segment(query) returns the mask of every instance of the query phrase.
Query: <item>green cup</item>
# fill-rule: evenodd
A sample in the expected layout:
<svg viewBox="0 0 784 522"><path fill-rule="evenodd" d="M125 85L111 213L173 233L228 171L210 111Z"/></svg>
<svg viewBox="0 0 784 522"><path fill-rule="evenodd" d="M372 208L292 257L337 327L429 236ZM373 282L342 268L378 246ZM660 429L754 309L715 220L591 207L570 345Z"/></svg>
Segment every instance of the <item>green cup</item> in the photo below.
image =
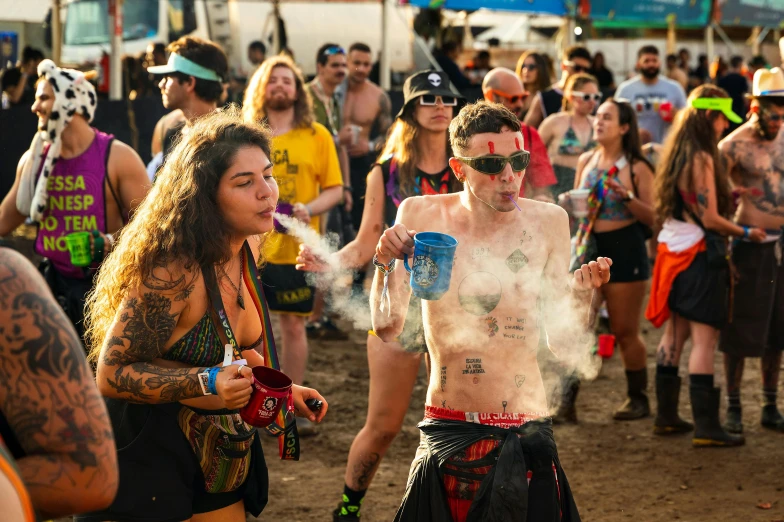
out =
<svg viewBox="0 0 784 522"><path fill-rule="evenodd" d="M77 232L66 235L65 240L69 250L72 264L77 267L86 267L91 265L92 261L92 256L90 250L90 232Z"/></svg>

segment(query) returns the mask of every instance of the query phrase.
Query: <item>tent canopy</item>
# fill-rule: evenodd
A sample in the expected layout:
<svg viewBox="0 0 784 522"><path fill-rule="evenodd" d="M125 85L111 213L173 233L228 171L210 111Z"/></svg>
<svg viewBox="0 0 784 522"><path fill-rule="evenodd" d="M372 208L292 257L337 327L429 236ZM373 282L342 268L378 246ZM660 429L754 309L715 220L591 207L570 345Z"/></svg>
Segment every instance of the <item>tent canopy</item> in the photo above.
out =
<svg viewBox="0 0 784 522"><path fill-rule="evenodd" d="M528 13L533 14L548 14L558 16L567 16L570 12L566 3L562 0L409 0L410 5L423 8L441 8L460 11L460 10L473 11L482 8L490 10L511 11Z"/></svg>

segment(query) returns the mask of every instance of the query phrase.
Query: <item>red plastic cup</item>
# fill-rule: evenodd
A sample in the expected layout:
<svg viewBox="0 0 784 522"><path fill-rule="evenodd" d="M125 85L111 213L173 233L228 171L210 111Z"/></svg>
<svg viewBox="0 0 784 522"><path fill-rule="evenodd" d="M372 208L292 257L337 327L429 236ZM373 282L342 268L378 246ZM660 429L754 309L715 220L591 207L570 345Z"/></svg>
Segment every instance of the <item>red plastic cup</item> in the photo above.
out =
<svg viewBox="0 0 784 522"><path fill-rule="evenodd" d="M598 340L598 355L603 358L607 359L611 358L613 354L616 340L615 336L611 334L600 334Z"/></svg>
<svg viewBox="0 0 784 522"><path fill-rule="evenodd" d="M282 372L263 366L253 368L253 390L249 403L240 410L241 418L250 425L257 427L265 427L269 425L276 419L279 412L290 395L292 384L292 380Z"/></svg>
<svg viewBox="0 0 784 522"><path fill-rule="evenodd" d="M671 102L665 102L660 105L659 109L659 113L663 121L668 122L672 122L674 117L674 112L673 107Z"/></svg>

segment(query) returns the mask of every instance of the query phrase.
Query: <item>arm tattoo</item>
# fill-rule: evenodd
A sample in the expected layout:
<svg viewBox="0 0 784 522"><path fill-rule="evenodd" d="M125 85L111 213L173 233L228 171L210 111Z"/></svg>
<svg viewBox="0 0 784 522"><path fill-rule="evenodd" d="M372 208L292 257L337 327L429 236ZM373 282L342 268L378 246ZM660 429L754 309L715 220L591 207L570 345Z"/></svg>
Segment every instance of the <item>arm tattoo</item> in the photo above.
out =
<svg viewBox="0 0 784 522"><path fill-rule="evenodd" d="M379 107L380 105L378 120L378 128L380 136L385 137L388 130L392 123L391 106L391 102L386 92L382 91L379 98Z"/></svg>
<svg viewBox="0 0 784 522"><path fill-rule="evenodd" d="M117 485L116 454L111 426L104 403L95 385L80 341L65 315L47 293L43 282L30 265L16 254L0 251L0 388L0 409L25 454L17 460L21 474L37 510L47 518L54 518L75 512L89 498L105 498L113 494ZM3 273L15 275L12 279L3 279Z"/></svg>
<svg viewBox="0 0 784 522"><path fill-rule="evenodd" d="M697 203L697 212L700 217L704 214L705 210L707 210L708 206L708 189L703 189L698 192L696 196Z"/></svg>

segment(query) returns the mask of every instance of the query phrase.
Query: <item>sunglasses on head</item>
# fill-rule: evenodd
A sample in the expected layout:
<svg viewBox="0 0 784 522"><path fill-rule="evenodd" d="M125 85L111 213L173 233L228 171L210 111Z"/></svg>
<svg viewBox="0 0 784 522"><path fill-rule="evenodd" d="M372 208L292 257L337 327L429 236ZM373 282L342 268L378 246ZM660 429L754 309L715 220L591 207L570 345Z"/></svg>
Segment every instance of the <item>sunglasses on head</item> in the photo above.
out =
<svg viewBox="0 0 784 522"><path fill-rule="evenodd" d="M535 63L531 64L524 64L521 66L521 70L528 70L533 71L538 69L538 65Z"/></svg>
<svg viewBox="0 0 784 522"><path fill-rule="evenodd" d="M530 162L530 152L522 150L514 153L508 157L494 154L476 157L455 157L460 161L478 172L489 175L495 175L503 171L508 162L514 172L520 172L526 169Z"/></svg>
<svg viewBox="0 0 784 522"><path fill-rule="evenodd" d="M525 100L529 93L525 92L517 95L511 95L505 92L494 89L490 89L489 92L497 96L503 97L511 103L517 103L518 101Z"/></svg>
<svg viewBox="0 0 784 522"><path fill-rule="evenodd" d="M573 92L572 95L577 99L579 99L585 102L592 101L598 103L602 98L602 93L593 93Z"/></svg>
<svg viewBox="0 0 784 522"><path fill-rule="evenodd" d="M457 106L457 98L452 96L444 96L424 94L419 99L420 105L427 106L433 106L437 105L439 99L444 106Z"/></svg>
<svg viewBox="0 0 784 522"><path fill-rule="evenodd" d="M345 55L346 53L345 49L339 46L334 46L328 48L324 50L322 54L325 56L329 56L336 55L340 54Z"/></svg>
<svg viewBox="0 0 784 522"><path fill-rule="evenodd" d="M576 73L586 72L590 70L590 68L588 67L584 67L580 65L570 61L566 62L564 62L566 66L570 68Z"/></svg>

